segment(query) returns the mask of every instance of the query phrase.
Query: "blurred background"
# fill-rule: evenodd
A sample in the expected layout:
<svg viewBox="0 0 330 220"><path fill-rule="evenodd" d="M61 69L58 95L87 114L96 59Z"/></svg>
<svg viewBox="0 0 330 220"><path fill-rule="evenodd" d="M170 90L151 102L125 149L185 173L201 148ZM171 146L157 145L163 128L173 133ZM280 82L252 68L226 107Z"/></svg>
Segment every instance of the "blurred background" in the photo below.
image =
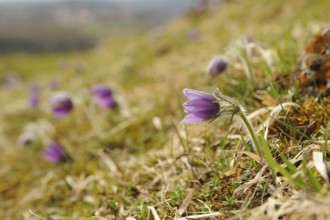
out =
<svg viewBox="0 0 330 220"><path fill-rule="evenodd" d="M17 53L17 52L38 53L61 51L83 50L92 48L102 39L114 36L141 33L167 22L187 12L193 6L194 0L84 0L0 0L0 54Z"/></svg>
<svg viewBox="0 0 330 220"><path fill-rule="evenodd" d="M82 219L148 219L149 207L154 207L162 219L174 219L187 197L191 199L186 215L204 214L214 210L229 214L222 219L261 205L271 194L280 192L272 186L278 181L269 173L263 184L233 196L240 183L250 183L251 179L259 175L261 167L247 157L237 160L236 149L244 149L238 140L242 135L239 130L233 129L233 138L229 139L229 120L197 125L182 126L180 122L186 115L182 106L186 99L182 93L184 87L210 92L218 87L224 94L236 98L251 113L291 100L294 89L288 86L301 55L314 35L330 21L330 1L290 0L84 0L0 0L0 131L0 219L22 219L27 220L42 219ZM307 129L299 124L299 129L283 130L282 125L274 136L274 152L292 156L305 147L306 141L298 136L315 127L323 124L311 122ZM53 117L55 103L49 101L60 92L64 92L70 113L63 120ZM100 84L108 87L106 101L117 101L118 107L105 109L97 104L93 89ZM228 59L228 68L216 77L210 76L208 65L220 55ZM64 147L59 164L49 160L45 155L53 144ZM307 112L315 112L312 118L307 114L306 119L322 118L327 113L313 108ZM290 191L284 187L285 199L297 190L290 186ZM256 126L266 120L266 112L265 116L254 118ZM284 138L297 133L293 140ZM290 184L277 184L279 188ZM244 201L254 195L253 200ZM321 119L322 123L330 121Z"/></svg>

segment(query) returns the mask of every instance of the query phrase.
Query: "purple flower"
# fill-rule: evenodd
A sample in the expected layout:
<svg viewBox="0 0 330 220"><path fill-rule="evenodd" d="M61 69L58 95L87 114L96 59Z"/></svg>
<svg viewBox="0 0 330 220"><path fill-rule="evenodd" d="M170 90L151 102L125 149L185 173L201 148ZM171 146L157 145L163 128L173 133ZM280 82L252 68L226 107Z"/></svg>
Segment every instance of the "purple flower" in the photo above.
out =
<svg viewBox="0 0 330 220"><path fill-rule="evenodd" d="M61 92L62 93L57 93L52 96L49 101L51 106L52 113L55 119L60 119L64 117L72 111L74 106L71 98L68 94Z"/></svg>
<svg viewBox="0 0 330 220"><path fill-rule="evenodd" d="M194 11L198 13L202 13L206 11L207 11L208 7L208 3L207 0L199 0L198 2L194 4L192 8L193 10Z"/></svg>
<svg viewBox="0 0 330 220"><path fill-rule="evenodd" d="M246 36L245 39L245 43L248 44L253 44L254 42L253 38L250 36Z"/></svg>
<svg viewBox="0 0 330 220"><path fill-rule="evenodd" d="M196 123L207 121L214 119L217 117L220 111L220 105L217 99L211 94L200 91L189 89L184 89L183 91L184 95L189 99L183 105L185 112L189 114L181 121L181 124Z"/></svg>
<svg viewBox="0 0 330 220"><path fill-rule="evenodd" d="M49 161L55 163L59 163L63 161L67 158L67 154L63 148L60 144L56 142L52 142L44 151L44 157Z"/></svg>
<svg viewBox="0 0 330 220"><path fill-rule="evenodd" d="M189 31L188 36L189 39L195 41L193 40L198 40L200 36L200 34L198 30L194 29L193 29Z"/></svg>
<svg viewBox="0 0 330 220"><path fill-rule="evenodd" d="M31 85L30 92L30 96L28 100L28 103L30 107L37 107L39 103L40 99L40 90L39 86L35 85L33 85L32 87Z"/></svg>
<svg viewBox="0 0 330 220"><path fill-rule="evenodd" d="M7 73L3 78L2 76L0 81L1 85L7 88L12 88L16 86L17 86L17 85L20 81L20 80L15 72L11 72Z"/></svg>
<svg viewBox="0 0 330 220"><path fill-rule="evenodd" d="M30 146L34 142L35 138L35 134L34 134L31 132L27 131L23 133L18 137L17 143L18 145L26 147L26 146Z"/></svg>
<svg viewBox="0 0 330 220"><path fill-rule="evenodd" d="M98 105L103 108L113 108L117 106L117 103L112 94L112 92L110 88L108 86L104 85L94 85L96 86L92 87L91 91L93 95L94 100L97 104Z"/></svg>
<svg viewBox="0 0 330 220"><path fill-rule="evenodd" d="M57 79L53 79L49 84L50 89L54 91L58 90L59 86L59 81Z"/></svg>
<svg viewBox="0 0 330 220"><path fill-rule="evenodd" d="M210 61L207 68L207 72L209 76L213 78L214 77L221 74L222 73L226 70L228 63L223 56L216 56Z"/></svg>

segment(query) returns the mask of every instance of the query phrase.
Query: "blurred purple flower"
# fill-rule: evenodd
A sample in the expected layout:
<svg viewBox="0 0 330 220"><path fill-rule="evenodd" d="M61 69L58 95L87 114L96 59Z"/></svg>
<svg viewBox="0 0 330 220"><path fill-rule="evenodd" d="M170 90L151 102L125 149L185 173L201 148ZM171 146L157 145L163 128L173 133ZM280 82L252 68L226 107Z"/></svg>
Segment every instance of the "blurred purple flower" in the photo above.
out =
<svg viewBox="0 0 330 220"><path fill-rule="evenodd" d="M20 80L16 73L14 72L11 72L7 73L3 78L2 76L0 81L1 85L7 88L12 88L16 86L17 86L17 85L20 81Z"/></svg>
<svg viewBox="0 0 330 220"><path fill-rule="evenodd" d="M200 91L189 89L184 89L183 91L184 95L189 99L183 105L185 112L189 114L181 121L181 124L197 123L211 120L216 118L218 115L220 111L220 105L217 99L211 94Z"/></svg>
<svg viewBox="0 0 330 220"><path fill-rule="evenodd" d="M252 37L250 36L246 36L245 39L246 44L250 44L254 43L254 41Z"/></svg>
<svg viewBox="0 0 330 220"><path fill-rule="evenodd" d="M92 87L91 91L93 95L94 100L96 103L98 105L103 108L113 108L117 106L117 103L112 94L112 91L108 86L104 85L96 85Z"/></svg>
<svg viewBox="0 0 330 220"><path fill-rule="evenodd" d="M207 11L208 7L208 1L206 0L200 0L198 1L194 4L192 8L195 12L202 13L206 11Z"/></svg>
<svg viewBox="0 0 330 220"><path fill-rule="evenodd" d="M51 106L52 113L55 119L60 119L64 117L72 111L74 106L71 98L68 94L61 92L62 93L57 93L52 96L49 101Z"/></svg>
<svg viewBox="0 0 330 220"><path fill-rule="evenodd" d="M44 151L44 157L49 161L55 163L59 163L65 160L67 156L67 154L63 148L60 144L56 142L52 142Z"/></svg>
<svg viewBox="0 0 330 220"><path fill-rule="evenodd" d="M188 34L188 38L191 40L198 40L200 36L200 34L198 30L194 29L190 30Z"/></svg>
<svg viewBox="0 0 330 220"><path fill-rule="evenodd" d="M207 67L207 72L209 76L213 78L214 77L218 75L219 75L225 71L228 65L228 63L223 56L216 56L210 61Z"/></svg>
<svg viewBox="0 0 330 220"><path fill-rule="evenodd" d="M30 95L28 101L29 106L32 107L37 107L39 103L40 99L40 90L39 86L35 85L33 85L32 87L31 85L30 91Z"/></svg>
<svg viewBox="0 0 330 220"><path fill-rule="evenodd" d="M53 79L49 84L50 89L54 91L57 90L58 90L59 86L59 81L57 79Z"/></svg>
<svg viewBox="0 0 330 220"><path fill-rule="evenodd" d="M35 140L35 134L31 133L33 132L27 131L23 133L18 137L17 144L20 146L24 146L22 147L30 146Z"/></svg>

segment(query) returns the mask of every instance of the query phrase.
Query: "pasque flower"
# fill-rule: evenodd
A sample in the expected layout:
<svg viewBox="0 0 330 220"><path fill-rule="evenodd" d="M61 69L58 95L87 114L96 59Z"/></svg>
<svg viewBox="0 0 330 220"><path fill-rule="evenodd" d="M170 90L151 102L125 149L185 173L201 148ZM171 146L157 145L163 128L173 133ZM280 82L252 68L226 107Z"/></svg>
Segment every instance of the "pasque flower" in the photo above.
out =
<svg viewBox="0 0 330 220"><path fill-rule="evenodd" d="M51 162L55 163L59 163L64 161L68 156L64 149L63 149L62 145L61 145L57 142L53 142L48 145L48 146L44 151L44 157Z"/></svg>
<svg viewBox="0 0 330 220"><path fill-rule="evenodd" d="M207 67L207 72L209 76L213 78L214 77L218 75L219 75L225 71L228 65L228 63L224 57L219 55L219 56L214 57L209 63Z"/></svg>
<svg viewBox="0 0 330 220"><path fill-rule="evenodd" d="M189 99L183 105L185 112L189 114L181 121L181 124L196 123L207 121L209 121L216 118L219 114L220 110L220 105L216 98L211 94L200 91L189 89L184 89L183 91L184 95Z"/></svg>
<svg viewBox="0 0 330 220"><path fill-rule="evenodd" d="M28 101L29 106L32 107L37 107L39 103L40 99L40 89L37 85L33 85L32 87L31 85L30 91L30 95Z"/></svg>
<svg viewBox="0 0 330 220"><path fill-rule="evenodd" d="M198 30L194 29L190 30L188 33L188 37L189 39L195 41L193 40L198 40L200 36L200 32Z"/></svg>
<svg viewBox="0 0 330 220"><path fill-rule="evenodd" d="M194 11L198 13L202 13L206 11L207 11L208 7L208 3L207 0L200 0L196 2L195 5L194 4L192 8L193 10Z"/></svg>
<svg viewBox="0 0 330 220"><path fill-rule="evenodd" d="M248 44L253 44L254 42L253 38L250 36L246 36L245 39L245 43Z"/></svg>
<svg viewBox="0 0 330 220"><path fill-rule="evenodd" d="M58 93L56 93L51 97L49 101L51 106L52 113L55 119L60 119L64 117L70 113L73 109L74 105L72 100L70 96L66 93L62 92Z"/></svg>
<svg viewBox="0 0 330 220"><path fill-rule="evenodd" d="M55 91L59 89L59 81L56 79L54 79L50 81L49 86L51 90Z"/></svg>
<svg viewBox="0 0 330 220"><path fill-rule="evenodd" d="M189 89L184 89L183 94L189 99L183 105L185 112L189 114L181 121L182 124L193 123L197 123L206 121L210 121L217 118L221 116L228 115L234 116L240 118L241 121L252 140L253 146L253 151L261 156L262 154L261 145L253 128L252 125L246 115L244 109L238 102L238 101L230 97L223 95L217 88L214 92L213 95L205 92Z"/></svg>
<svg viewBox="0 0 330 220"><path fill-rule="evenodd" d="M92 87L91 91L93 95L93 98L96 104L103 108L113 108L117 106L117 103L112 94L112 91L108 86L104 85L96 85Z"/></svg>

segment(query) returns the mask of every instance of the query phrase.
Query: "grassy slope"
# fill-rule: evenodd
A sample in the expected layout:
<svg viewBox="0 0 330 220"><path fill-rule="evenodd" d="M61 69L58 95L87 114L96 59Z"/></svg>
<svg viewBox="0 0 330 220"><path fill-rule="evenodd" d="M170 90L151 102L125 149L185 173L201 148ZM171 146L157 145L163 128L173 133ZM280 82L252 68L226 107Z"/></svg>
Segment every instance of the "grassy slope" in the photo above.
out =
<svg viewBox="0 0 330 220"><path fill-rule="evenodd" d="M206 79L204 71L207 62L216 54L223 53L231 41L250 35L263 47L276 49L284 58L277 64L276 74L285 74L292 70L299 55L315 30L329 20L329 1L321 1L317 4L307 0L283 1L250 0L246 1L233 1L216 10L194 18L187 17L172 23L149 36L115 39L105 42L92 52L66 55L5 57L0 62L1 70L16 70L25 79L18 87L8 90L1 88L1 102L6 103L1 109L0 145L3 154L0 159L0 195L1 219L36 219L28 209L42 216L56 219L60 216L66 216L72 219L84 219L93 215L121 219L127 216L145 217L147 206L154 206L162 219L172 219L187 195L192 195L188 208L188 215L201 212L220 211L231 217L233 211L245 208L241 204L252 195L232 196L239 175L248 169L257 171L261 168L236 160L235 171L229 165L232 154L224 155L217 147L226 131L223 121L219 119L213 123L183 127L179 122L184 116L181 105L184 100L182 89L188 87L208 91L218 86L226 93L239 98L251 112L263 106L252 99L252 92L244 90L250 86L243 80L245 76L241 68L231 67L226 74L211 82ZM96 109L98 121L106 134L106 138L100 141L80 106L66 119L55 121L47 114L47 98L51 95L47 85L52 77L60 80L62 89L73 93L78 103L89 98L88 90L91 85L102 82L112 86L122 108L116 112ZM42 119L48 120L56 130L48 136L61 142L74 158L74 162L57 165L50 164L42 158L43 143L39 141L26 149L15 146L18 136L27 122L36 122ZM44 102L39 110L27 109L25 102L29 83L42 84ZM271 194L259 195L263 191L259 191L248 207L253 209ZM190 41L186 36L192 28L197 28L201 34L199 41ZM262 67L255 66L261 86L266 83ZM226 149L239 147L238 143L232 140ZM271 179L269 185L279 187Z"/></svg>

